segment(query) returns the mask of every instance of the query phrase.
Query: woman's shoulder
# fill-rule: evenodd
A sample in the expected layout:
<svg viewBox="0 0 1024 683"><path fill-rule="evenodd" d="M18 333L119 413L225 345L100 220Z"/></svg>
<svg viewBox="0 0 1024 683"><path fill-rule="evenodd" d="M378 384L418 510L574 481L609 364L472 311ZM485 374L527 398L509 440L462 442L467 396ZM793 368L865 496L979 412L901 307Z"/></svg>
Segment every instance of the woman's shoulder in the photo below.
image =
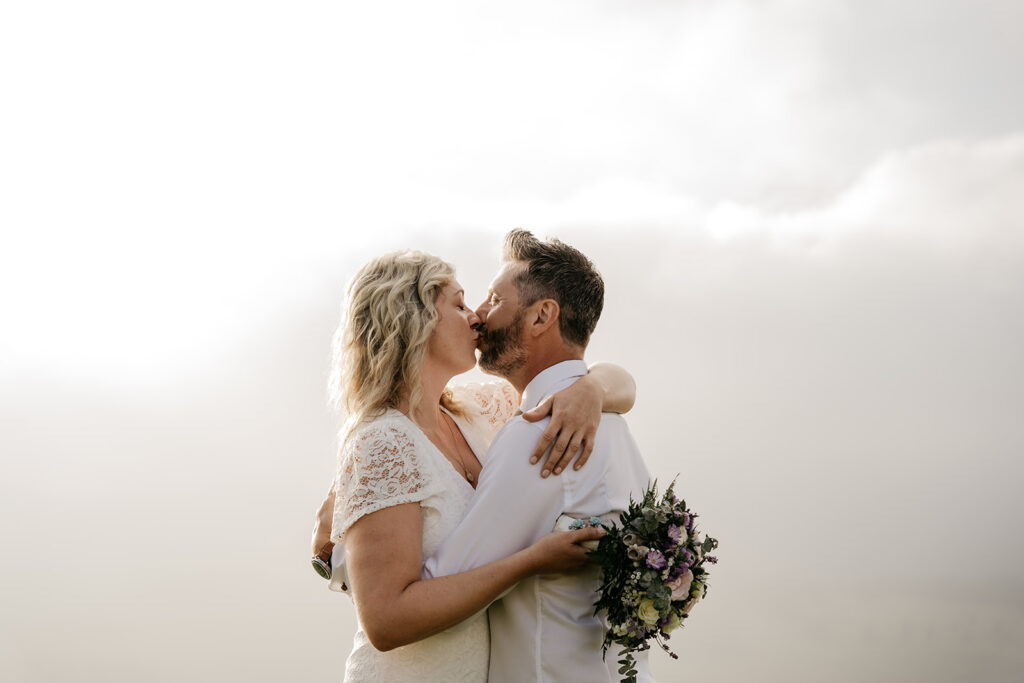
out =
<svg viewBox="0 0 1024 683"><path fill-rule="evenodd" d="M352 426L346 435L343 454L375 454L379 453L397 455L402 451L416 448L416 428L402 413L394 409L387 409L383 414L371 418L367 418Z"/></svg>
<svg viewBox="0 0 1024 683"><path fill-rule="evenodd" d="M338 459L335 486L336 493L332 540L338 543L343 542L347 529L361 517L384 508L406 503L422 501L440 492L435 464L421 453L421 442L416 436L417 428L398 411L388 411L380 416L360 422L349 430Z"/></svg>
<svg viewBox="0 0 1024 683"><path fill-rule="evenodd" d="M496 412L507 413L514 412L519 400L518 394L513 386L506 380L500 379L486 382L471 382L460 384L454 384L449 387L455 400L466 409L474 414L490 415Z"/></svg>
<svg viewBox="0 0 1024 683"><path fill-rule="evenodd" d="M351 427L349 431L349 436L383 433L389 433L409 432L408 428L411 424L406 416L394 408L387 408L381 414L363 419Z"/></svg>

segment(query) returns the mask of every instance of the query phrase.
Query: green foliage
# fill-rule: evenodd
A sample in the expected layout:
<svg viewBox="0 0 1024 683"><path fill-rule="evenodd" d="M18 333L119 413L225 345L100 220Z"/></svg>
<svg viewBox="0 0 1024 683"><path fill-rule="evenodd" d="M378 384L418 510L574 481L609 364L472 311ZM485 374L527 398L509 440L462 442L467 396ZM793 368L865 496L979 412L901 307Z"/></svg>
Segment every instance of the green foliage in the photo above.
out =
<svg viewBox="0 0 1024 683"><path fill-rule="evenodd" d="M707 571L703 566L707 553L718 547L718 540L708 537L698 541L699 532L692 522L697 516L688 510L685 501L674 498L674 480L659 497L656 480L638 502L631 499L627 510L620 515L618 525L604 525L607 532L590 555L602 568L602 580L594 614L605 613L611 627L605 635L602 648L603 655L614 644L623 646L624 656L619 662L623 681L636 681L637 673L633 653L649 649L652 638L674 658L678 658L663 641L668 637L659 624L677 621L682 624L690 617L682 611L690 596L672 602L672 589L665 578L679 575L672 570L687 561L694 576L694 585L699 581L703 586L703 595L707 594ZM653 619L651 608L656 609L659 623L652 626L640 619L638 610L645 599L648 618ZM685 543L679 544L670 527L684 529L688 517L694 533L687 533ZM656 550L664 556L664 569L655 569L662 561L654 554L650 555L653 568L645 564L644 548L649 552ZM630 548L624 538L635 541L634 558L629 557Z"/></svg>
<svg viewBox="0 0 1024 683"><path fill-rule="evenodd" d="M627 652L624 657L625 658L619 660L620 667L618 671L619 675L624 676L621 683L636 683L637 671L635 667L635 658L631 652Z"/></svg>

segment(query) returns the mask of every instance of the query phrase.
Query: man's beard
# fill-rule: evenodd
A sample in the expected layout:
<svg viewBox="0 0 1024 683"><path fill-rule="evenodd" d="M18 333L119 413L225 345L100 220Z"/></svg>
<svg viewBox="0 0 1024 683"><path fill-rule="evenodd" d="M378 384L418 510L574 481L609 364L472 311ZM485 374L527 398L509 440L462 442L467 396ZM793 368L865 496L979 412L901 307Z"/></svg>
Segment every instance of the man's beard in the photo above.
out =
<svg viewBox="0 0 1024 683"><path fill-rule="evenodd" d="M487 349L480 349L479 367L486 372L507 378L526 363L527 357L526 351L522 344L522 333L521 324L524 318L524 312L520 310L515 315L511 323L504 328L492 329L484 328L484 341Z"/></svg>

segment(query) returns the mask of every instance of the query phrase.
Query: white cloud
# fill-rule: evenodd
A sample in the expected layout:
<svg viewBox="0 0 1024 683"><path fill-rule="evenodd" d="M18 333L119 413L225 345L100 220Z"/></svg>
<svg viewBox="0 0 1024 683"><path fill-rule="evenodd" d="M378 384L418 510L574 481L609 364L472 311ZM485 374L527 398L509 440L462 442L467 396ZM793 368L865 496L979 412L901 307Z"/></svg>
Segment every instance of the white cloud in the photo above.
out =
<svg viewBox="0 0 1024 683"><path fill-rule="evenodd" d="M1001 245L1008 250L1020 249L1024 237L1024 135L972 142L955 140L930 143L914 148L890 152L869 167L830 204L805 210L782 212L759 211L757 207L728 202L717 205L708 212L703 224L710 233L720 237L743 235L799 244L824 244L870 234L908 242L922 249Z"/></svg>

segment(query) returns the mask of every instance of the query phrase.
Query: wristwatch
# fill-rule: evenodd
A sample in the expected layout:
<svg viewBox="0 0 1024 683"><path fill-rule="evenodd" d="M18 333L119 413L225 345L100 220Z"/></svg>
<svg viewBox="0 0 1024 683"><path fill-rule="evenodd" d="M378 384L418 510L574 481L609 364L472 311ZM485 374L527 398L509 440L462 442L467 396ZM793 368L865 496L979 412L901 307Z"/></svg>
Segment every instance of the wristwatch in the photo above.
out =
<svg viewBox="0 0 1024 683"><path fill-rule="evenodd" d="M331 580L332 570L331 560L334 545L333 542L326 542L312 558L312 566L318 575L327 580Z"/></svg>

